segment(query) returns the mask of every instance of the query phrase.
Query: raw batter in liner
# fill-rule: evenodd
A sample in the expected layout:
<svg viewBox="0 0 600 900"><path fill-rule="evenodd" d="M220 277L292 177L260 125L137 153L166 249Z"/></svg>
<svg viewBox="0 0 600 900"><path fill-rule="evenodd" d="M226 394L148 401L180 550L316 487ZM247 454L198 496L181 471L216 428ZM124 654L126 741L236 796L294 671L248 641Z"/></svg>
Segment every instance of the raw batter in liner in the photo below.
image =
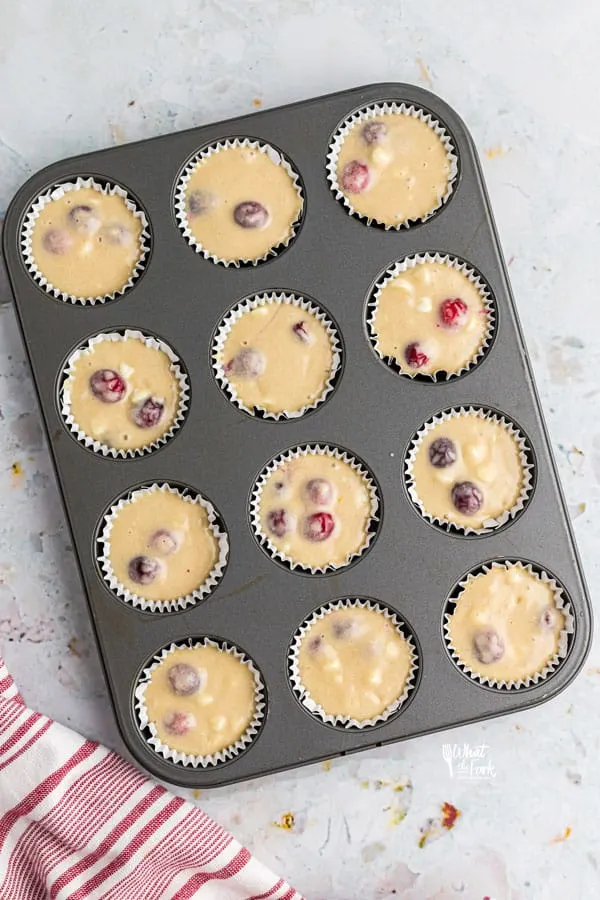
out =
<svg viewBox="0 0 600 900"><path fill-rule="evenodd" d="M412 477L416 492L427 514L441 521L472 528L482 527L487 520L495 519L515 505L522 490L523 474L518 446L513 438L502 425L472 413L464 413L447 419L433 427L420 442L413 466Z"/></svg>
<svg viewBox="0 0 600 900"><path fill-rule="evenodd" d="M273 162L266 152L251 147L235 146L218 150L198 163L192 173L185 189L186 208L189 227L196 241L206 250L220 259L229 262L259 260L271 249L288 240L302 209L302 201L291 178L282 165Z"/></svg>
<svg viewBox="0 0 600 900"><path fill-rule="evenodd" d="M488 313L482 296L476 287L466 276L451 265L433 262L419 263L394 277L381 289L371 327L377 338L380 355L394 358L403 372L432 374L441 371L456 373L469 364L479 352L485 340L489 325Z"/></svg>
<svg viewBox="0 0 600 900"><path fill-rule="evenodd" d="M158 736L162 743L174 750L196 756L208 756L233 745L243 735L253 718L256 706L254 677L248 666L232 654L211 646L193 648L179 648L170 653L152 672L145 694L148 719L155 724Z"/></svg>
<svg viewBox="0 0 600 900"><path fill-rule="evenodd" d="M261 492L259 506L261 529L275 547L296 563L313 569L331 566L340 567L346 565L352 556L364 549L371 515L371 504L369 490L362 476L347 463L332 456L315 453L291 459L276 468L269 476Z"/></svg>
<svg viewBox="0 0 600 900"><path fill-rule="evenodd" d="M273 301L243 314L233 325L223 347L221 358L226 376L234 387L240 400L250 409L258 406L274 413L295 412L315 403L322 394L331 374L332 354L330 338L325 327L314 315L291 304Z"/></svg>
<svg viewBox="0 0 600 900"><path fill-rule="evenodd" d="M409 115L389 113L357 122L344 139L340 149L337 165L337 179L339 187L357 212L380 223L396 226L405 221L421 219L439 206L447 190L450 168L444 145L434 130L420 119Z"/></svg>
<svg viewBox="0 0 600 900"><path fill-rule="evenodd" d="M79 428L87 435L108 446L120 449L133 449L149 446L169 430L176 415L179 401L179 386L168 357L162 350L149 346L139 338L126 338L118 341L102 340L84 350L72 366L73 372L68 379L65 386L70 392L72 414Z"/></svg>
<svg viewBox="0 0 600 900"><path fill-rule="evenodd" d="M500 681L519 681L542 671L558 650L559 636L565 625L565 617L556 605L552 589L537 576L520 567L495 567L489 572L478 575L469 583L458 597L455 610L449 620L449 637L452 647L463 662L477 675Z"/></svg>
<svg viewBox="0 0 600 900"><path fill-rule="evenodd" d="M206 510L199 504L166 490L142 490L134 493L132 498L115 516L112 523L108 556L114 573L119 582L132 593L153 601L167 601L186 596L202 586L217 562L218 554L217 540L209 525Z"/></svg>
<svg viewBox="0 0 600 900"><path fill-rule="evenodd" d="M123 198L117 195L105 194L91 187L67 191L61 198L50 201L39 213L32 230L32 252L37 268L53 287L76 298L103 297L123 288L130 278L142 254L140 242L142 223L127 206Z"/></svg>
<svg viewBox="0 0 600 900"><path fill-rule="evenodd" d="M303 637L298 653L298 668L301 681L313 700L330 716L343 716L361 721L368 720L380 714L403 694L411 668L412 654L406 641L389 619L376 610L355 607L333 611L312 625Z"/></svg>

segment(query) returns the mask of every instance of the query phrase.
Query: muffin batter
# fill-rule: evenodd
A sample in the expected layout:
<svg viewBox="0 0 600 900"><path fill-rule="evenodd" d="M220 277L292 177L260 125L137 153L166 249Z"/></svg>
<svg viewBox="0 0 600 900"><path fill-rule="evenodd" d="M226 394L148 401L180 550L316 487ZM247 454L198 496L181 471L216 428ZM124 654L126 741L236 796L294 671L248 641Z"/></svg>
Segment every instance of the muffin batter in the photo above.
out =
<svg viewBox="0 0 600 900"><path fill-rule="evenodd" d="M166 489L135 491L132 498L113 518L108 557L114 573L119 582L132 593L152 601L167 601L186 596L202 586L217 562L218 554L217 540L209 524L206 510L199 504Z"/></svg>
<svg viewBox="0 0 600 900"><path fill-rule="evenodd" d="M456 373L469 364L479 352L484 342L489 326L489 317L482 295L472 282L452 265L434 262L421 262L387 282L380 293L371 326L376 338L380 356L393 358L403 372L412 375L417 373L434 374L441 371Z"/></svg>
<svg viewBox="0 0 600 900"><path fill-rule="evenodd" d="M34 224L32 232L32 252L37 268L52 286L67 294L80 299L103 297L120 290L126 285L142 255L140 240L142 223L127 206L123 198L117 195L105 194L91 187L65 191L63 196L51 201L42 208Z"/></svg>
<svg viewBox="0 0 600 900"><path fill-rule="evenodd" d="M208 756L231 746L243 735L253 718L256 706L254 677L248 665L233 655L213 646L203 646L194 648L178 648L169 654L152 672L145 694L145 700L149 721L154 723L160 741L171 749L194 756Z"/></svg>
<svg viewBox="0 0 600 900"><path fill-rule="evenodd" d="M464 413L447 419L433 427L420 442L413 465L412 478L415 490L426 514L443 522L476 529L511 509L519 498L524 483L518 445L503 425L472 413Z"/></svg>
<svg viewBox="0 0 600 900"><path fill-rule="evenodd" d="M107 446L119 449L133 449L147 447L160 438L169 430L177 413L179 401L179 386L169 358L161 349L150 346L138 338L126 338L118 341L102 340L83 350L71 367L71 372L63 389L70 395L70 408L76 423L85 434Z"/></svg>
<svg viewBox="0 0 600 900"><path fill-rule="evenodd" d="M436 132L421 119L399 113L388 113L363 121L358 121L343 140L337 163L337 183L356 212L383 224L397 226L406 221L423 218L439 206L448 188L450 168L445 147Z"/></svg>
<svg viewBox="0 0 600 900"><path fill-rule="evenodd" d="M368 720L380 714L403 694L411 670L412 656L408 643L387 617L373 609L352 607L331 612L311 626L303 637L298 653L298 669L302 685L327 715L348 717L360 721Z"/></svg>
<svg viewBox="0 0 600 900"><path fill-rule="evenodd" d="M267 152L251 147L235 146L221 149L197 163L185 188L185 198L187 222L194 238L204 250L226 262L252 261L260 259L270 250L289 239L302 208L302 201L291 178L282 165L272 161Z"/></svg>
<svg viewBox="0 0 600 900"><path fill-rule="evenodd" d="M488 572L476 576L457 598L455 610L449 619L449 641L461 661L481 677L509 682L527 678L541 671L557 653L560 633L565 628L565 617L556 605L552 589L537 576L519 566L513 567L495 566Z"/></svg>
<svg viewBox="0 0 600 900"><path fill-rule="evenodd" d="M368 526L371 518L371 502L369 490L363 477L347 463L331 455L313 453L292 459L280 465L270 474L261 491L259 505L261 531L277 549L295 563L312 569L343 566L366 547Z"/></svg>
<svg viewBox="0 0 600 900"><path fill-rule="evenodd" d="M289 303L273 301L246 312L234 323L219 356L226 376L241 402L251 411L255 406L274 413L297 412L316 403L323 393L332 371L333 357L330 338L325 327L315 315Z"/></svg>

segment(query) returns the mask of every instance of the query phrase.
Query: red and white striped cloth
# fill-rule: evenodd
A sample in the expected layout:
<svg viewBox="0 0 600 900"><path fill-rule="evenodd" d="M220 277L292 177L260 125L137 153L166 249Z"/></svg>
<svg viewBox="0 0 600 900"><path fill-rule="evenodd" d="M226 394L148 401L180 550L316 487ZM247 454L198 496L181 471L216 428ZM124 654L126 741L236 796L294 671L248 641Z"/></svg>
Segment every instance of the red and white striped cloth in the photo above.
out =
<svg viewBox="0 0 600 900"><path fill-rule="evenodd" d="M193 805L154 784L116 754L27 708L0 656L0 900L157 900L303 900L293 888L270 872L226 831Z"/></svg>

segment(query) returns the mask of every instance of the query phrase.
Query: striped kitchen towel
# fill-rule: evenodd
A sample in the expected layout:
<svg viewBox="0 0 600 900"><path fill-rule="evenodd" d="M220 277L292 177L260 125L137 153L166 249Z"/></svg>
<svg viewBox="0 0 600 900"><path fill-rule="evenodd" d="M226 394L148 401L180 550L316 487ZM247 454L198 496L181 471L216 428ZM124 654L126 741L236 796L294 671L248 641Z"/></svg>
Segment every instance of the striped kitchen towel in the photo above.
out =
<svg viewBox="0 0 600 900"><path fill-rule="evenodd" d="M153 783L116 754L26 707L0 656L0 900L91 900L99 897L108 900L247 900L303 900L293 888L270 872L227 832L196 807Z"/></svg>

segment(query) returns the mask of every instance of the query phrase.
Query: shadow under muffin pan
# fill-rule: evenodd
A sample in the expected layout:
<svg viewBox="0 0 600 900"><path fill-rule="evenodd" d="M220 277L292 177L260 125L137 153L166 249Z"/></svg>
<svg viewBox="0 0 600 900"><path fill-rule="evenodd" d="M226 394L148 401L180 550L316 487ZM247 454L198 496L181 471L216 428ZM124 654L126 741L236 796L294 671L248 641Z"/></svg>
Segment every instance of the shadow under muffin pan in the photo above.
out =
<svg viewBox="0 0 600 900"><path fill-rule="evenodd" d="M571 682L584 663L591 639L591 608L475 148L461 118L443 100L413 85L389 83L366 86L284 107L59 162L34 175L18 192L5 217L3 243L11 285L117 722L126 745L138 762L158 778L188 787L222 785L528 708L557 695ZM178 613L149 614L118 601L101 578L96 560L95 537L99 520L111 501L137 485L164 481L192 486L213 501L227 526L231 552L223 578L206 600ZM327 577L299 575L276 563L259 548L248 519L248 501L254 480L274 456L305 443L346 448L364 462L379 484L385 515L373 546L353 564ZM127 328L158 335L176 351L189 376L192 404L175 440L135 460L107 458L87 451L67 434L56 401L56 379L68 352L92 334ZM315 608L335 600L368 596L410 623L419 647L419 671L410 702L386 723L358 730L327 726L308 714L295 699L288 676L286 653L294 634ZM516 547L521 558L549 571L562 583L576 623L567 656L550 676L525 690L492 691L466 678L452 662L442 639L442 617L447 598L463 574L491 560L514 559ZM472 406L495 409L524 429L536 460L535 489L526 508L513 522L476 540L434 529L414 511L404 485L404 456L411 437L440 409ZM161 758L149 746L136 723L134 694L137 680L148 660L170 644L214 635L245 650L262 674L268 702L260 736L238 758L203 769L183 766ZM246 414L225 398L213 374L210 346L214 330L229 308L246 297L266 292L286 292L307 296L332 314L344 345L344 371L328 401L305 417L277 423ZM194 252L177 226L174 205L176 183L184 165L201 147L244 134L282 149L300 175L306 196L302 227L284 252L257 266L222 267ZM120 299L88 308L55 301L38 288L25 267L19 242L24 217L37 196L54 183L88 176L118 184L139 201L149 218L154 243L142 277ZM399 260L428 253L460 258L480 274L495 301L496 324L493 345L479 364L461 377L436 383L398 377L377 358L365 332L364 308L376 279ZM419 107L443 124L458 155L458 174L447 202L426 222L401 230L370 227L336 200L327 178L327 157L332 138L342 123L360 109L390 101Z"/></svg>

